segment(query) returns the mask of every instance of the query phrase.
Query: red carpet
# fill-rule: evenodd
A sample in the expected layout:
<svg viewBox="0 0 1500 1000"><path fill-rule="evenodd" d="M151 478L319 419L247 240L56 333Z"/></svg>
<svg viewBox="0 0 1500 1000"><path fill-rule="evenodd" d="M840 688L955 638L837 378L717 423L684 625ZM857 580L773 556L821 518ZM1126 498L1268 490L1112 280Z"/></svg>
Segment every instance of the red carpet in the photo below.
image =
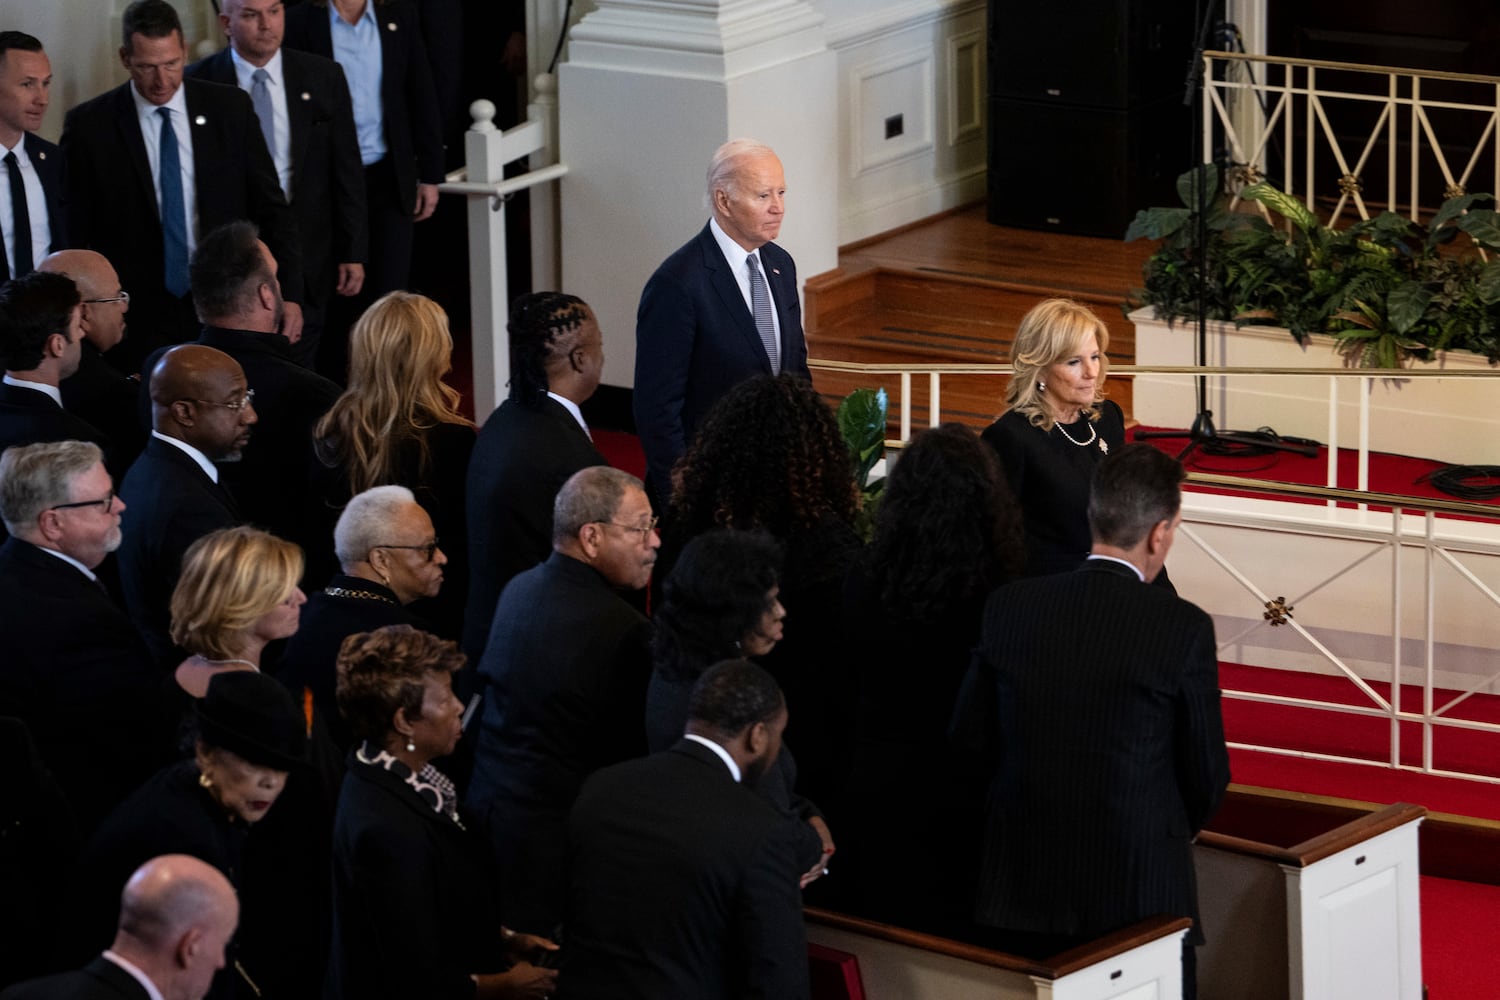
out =
<svg viewBox="0 0 1500 1000"><path fill-rule="evenodd" d="M1423 978L1428 987L1429 1000L1475 1000L1496 995L1500 990L1500 960L1494 947L1500 939L1500 887L1423 876L1420 887L1421 902Z"/></svg>
<svg viewBox="0 0 1500 1000"><path fill-rule="evenodd" d="M1320 448L1317 458L1309 458L1289 453L1240 457L1210 455L1198 450L1184 461L1189 472L1258 478L1298 485L1325 485L1327 474L1327 448ZM1458 499L1435 488L1430 482L1420 481L1422 476L1445 467L1444 463L1428 459L1371 452L1369 464L1369 491L1401 494L1424 498L1453 500ZM1347 489L1358 489L1358 452L1341 448L1338 454L1337 487ZM1185 439L1154 439L1149 443L1170 454L1177 455L1186 445ZM1494 505L1500 518L1500 498L1482 502ZM1159 429L1139 426L1131 431L1132 438L1136 431Z"/></svg>

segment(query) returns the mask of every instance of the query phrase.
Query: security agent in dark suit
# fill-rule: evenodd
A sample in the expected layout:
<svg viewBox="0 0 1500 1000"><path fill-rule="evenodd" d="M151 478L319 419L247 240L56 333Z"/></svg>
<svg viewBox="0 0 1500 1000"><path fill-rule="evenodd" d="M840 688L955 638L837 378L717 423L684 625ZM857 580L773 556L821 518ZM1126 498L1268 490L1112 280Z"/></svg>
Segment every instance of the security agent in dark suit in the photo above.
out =
<svg viewBox="0 0 1500 1000"><path fill-rule="evenodd" d="M4 665L0 670L0 714L18 717L28 725L42 755L61 786L85 835L120 801L169 757L172 728L163 697L163 678L125 613L107 596L94 571L121 542L123 503L115 494L97 446L76 440L13 447L0 456L0 514L12 536L0 548L0 628L7 637Z"/></svg>
<svg viewBox="0 0 1500 1000"><path fill-rule="evenodd" d="M110 438L102 431L65 409L59 385L79 369L82 347L80 296L75 283L66 276L36 271L0 286L0 367L6 371L0 383L0 450L14 445L63 440L87 440L107 449L106 460L113 473L121 471L109 453Z"/></svg>
<svg viewBox="0 0 1500 1000"><path fill-rule="evenodd" d="M953 735L969 750L987 749L995 764L976 916L980 923L1002 930L995 945L1023 953L1052 954L1152 915L1188 916L1196 922L1184 953L1187 996L1195 983L1192 943L1202 943L1190 842L1218 808L1229 780L1212 621L1201 609L1149 583L1162 569L1180 521L1182 465L1148 445L1129 445L1104 458L1095 472L1088 512L1094 543L1089 561L1073 572L1023 580L994 592L986 607L981 642L959 696Z"/></svg>
<svg viewBox="0 0 1500 1000"><path fill-rule="evenodd" d="M342 70L334 60L282 47L285 20L283 0L222 0L218 18L231 46L188 67L186 77L237 87L250 94L285 196L297 217L304 271L303 334L292 353L299 363L312 368L331 295L356 296L363 286L368 249L364 179L349 90Z"/></svg>
<svg viewBox="0 0 1500 1000"><path fill-rule="evenodd" d="M257 419L254 435L240 460L220 467L221 480L235 500L243 522L256 524L307 548L327 545L326 537L312 537L296 503L288 501L306 493L312 461L312 429L340 395L339 386L293 361L287 340L280 332L285 304L280 289L278 264L253 224L242 220L225 224L204 236L193 257L190 271L194 302L204 325L196 343L224 352L239 363L248 384L254 387ZM141 398L138 418L150 423L149 399ZM149 357L145 368L152 371L165 349Z"/></svg>
<svg viewBox="0 0 1500 1000"><path fill-rule="evenodd" d="M300 335L303 270L295 217L285 199L249 98L237 89L184 78L185 50L178 14L166 0L136 0L123 12L121 59L132 80L72 109L66 116L62 138L73 243L100 251L115 264L132 296L134 336L123 345L120 364L134 369L154 347L191 340L199 327L189 293L188 262L200 235L236 218L254 221L285 272L283 290L287 303L283 333L292 341Z"/></svg>
<svg viewBox="0 0 1500 1000"><path fill-rule="evenodd" d="M595 447L580 408L598 388L603 366L602 334L592 310L581 299L559 292L539 292L522 295L513 302L508 326L510 349L510 395L483 424L468 467L467 491L470 586L463 633L463 649L476 663L482 654L498 598L511 577L546 560L552 549L552 506L558 491L573 474L585 467L608 464Z"/></svg>
<svg viewBox="0 0 1500 1000"><path fill-rule="evenodd" d="M664 510L670 491L670 472L710 408L733 386L757 373L809 375L795 268L791 256L773 242L783 220L785 182L781 163L772 150L751 140L737 139L724 144L716 152L708 172L708 196L713 218L697 236L666 259L649 280L642 294L637 317L633 410L648 466L648 480L658 510Z"/></svg>
<svg viewBox="0 0 1500 1000"><path fill-rule="evenodd" d="M183 555L192 543L208 532L242 523L238 506L222 484L216 463L239 461L257 418L243 369L232 357L211 347L188 343L168 350L152 370L149 387L153 407L151 441L126 475L120 493L138 512L119 550L120 575L130 615L163 670L175 665L183 656L168 638L170 596L180 575Z"/></svg>
<svg viewBox="0 0 1500 1000"><path fill-rule="evenodd" d="M78 369L60 384L64 408L96 427L109 429L116 464L126 469L145 446L146 426L139 418L142 396L140 379L121 372L105 356L125 338L130 296L122 287L115 269L103 255L91 250L69 249L50 254L39 263L38 270L65 275L73 279L81 296L80 325L83 335Z"/></svg>
<svg viewBox="0 0 1500 1000"><path fill-rule="evenodd" d="M691 997L700 1000L758 997L794 999L809 996L807 955L796 856L798 822L784 817L749 789L776 759L787 718L785 703L771 675L746 660L729 660L711 667L698 681L690 698L686 736L669 750L602 770L586 782L570 817L571 888L557 998L571 998Z"/></svg>
<svg viewBox="0 0 1500 1000"><path fill-rule="evenodd" d="M158 856L137 869L123 888L117 932L109 949L80 970L18 984L0 994L0 1000L148 1000L148 986L165 1000L202 1000L217 970L225 965L225 947L238 924L239 904L232 886L222 873L197 858L179 854Z"/></svg>
<svg viewBox="0 0 1500 1000"><path fill-rule="evenodd" d="M369 302L390 291L408 287L415 224L432 216L438 201L438 186L444 178L441 124L437 100L417 10L402 0L316 0L287 8L285 46L336 60L344 68L352 99L361 161L364 165L369 247L365 284L361 295L350 301L350 322ZM319 370L340 379L346 366L347 339L330 337L320 353Z"/></svg>
<svg viewBox="0 0 1500 1000"><path fill-rule="evenodd" d="M550 936L561 919L567 888L565 839L568 812L585 778L599 768L645 753L644 700L650 672L649 623L616 589L640 590L648 583L660 541L641 481L619 470L600 465L577 472L559 491L553 514L553 553L544 563L513 578L502 593L480 670L484 703L468 804L486 818L500 868L504 923L512 929Z"/></svg>
<svg viewBox="0 0 1500 1000"><path fill-rule="evenodd" d="M0 282L27 274L49 251L66 247L66 227L60 195L62 188L62 159L57 146L33 134L41 125L48 106L52 72L40 40L22 31L0 31L0 165L0 227L3 231L3 244L0 248Z"/></svg>

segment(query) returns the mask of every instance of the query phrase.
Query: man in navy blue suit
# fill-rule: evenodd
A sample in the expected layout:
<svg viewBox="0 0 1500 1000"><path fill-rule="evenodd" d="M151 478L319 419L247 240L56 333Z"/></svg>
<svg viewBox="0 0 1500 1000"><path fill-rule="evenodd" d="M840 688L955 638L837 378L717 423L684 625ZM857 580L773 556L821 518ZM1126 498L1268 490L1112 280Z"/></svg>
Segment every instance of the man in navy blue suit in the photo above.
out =
<svg viewBox="0 0 1500 1000"><path fill-rule="evenodd" d="M699 234L665 260L645 286L638 311L633 406L637 428L647 460L648 486L659 511L670 494L670 471L709 409L733 386L754 374L788 372L809 377L794 261L775 242L784 214L785 179L781 162L770 148L748 139L735 139L718 148L709 167L707 193L713 216Z"/></svg>
<svg viewBox="0 0 1500 1000"><path fill-rule="evenodd" d="M62 163L57 146L35 135L47 111L52 74L50 64L39 40L21 31L0 31L0 165L0 228L3 232L0 260L0 282L29 273L50 251L66 246L59 194L62 186Z"/></svg>

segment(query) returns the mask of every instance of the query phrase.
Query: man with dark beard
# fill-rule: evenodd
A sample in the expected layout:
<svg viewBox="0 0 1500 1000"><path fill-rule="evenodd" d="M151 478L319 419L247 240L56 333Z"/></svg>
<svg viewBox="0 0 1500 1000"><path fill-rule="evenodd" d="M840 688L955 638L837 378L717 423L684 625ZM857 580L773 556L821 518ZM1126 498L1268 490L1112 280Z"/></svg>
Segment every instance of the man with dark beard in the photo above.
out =
<svg viewBox="0 0 1500 1000"><path fill-rule="evenodd" d="M621 998L643 996L689 996L706 1000L744 996L806 998L810 992L796 853L799 823L781 816L750 789L778 755L788 713L781 692L769 674L747 660L728 660L713 666L699 679L691 696L686 736L668 751L601 770L586 783L571 815L572 878L558 997Z"/></svg>

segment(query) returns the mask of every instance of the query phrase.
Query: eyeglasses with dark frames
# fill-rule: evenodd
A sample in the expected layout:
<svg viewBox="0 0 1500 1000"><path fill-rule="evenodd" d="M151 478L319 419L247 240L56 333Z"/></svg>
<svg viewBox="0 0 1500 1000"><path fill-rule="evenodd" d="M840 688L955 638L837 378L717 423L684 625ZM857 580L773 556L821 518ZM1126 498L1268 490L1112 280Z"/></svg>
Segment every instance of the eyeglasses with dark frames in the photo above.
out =
<svg viewBox="0 0 1500 1000"><path fill-rule="evenodd" d="M223 407L237 412L241 411L251 404L255 395L255 390L247 389L244 395L238 400L231 402L224 402L188 397L180 401L191 401L214 406Z"/></svg>
<svg viewBox="0 0 1500 1000"><path fill-rule="evenodd" d="M657 529L659 522L659 517L652 517L647 525L628 525L610 521L599 521L594 523L611 525L619 527L637 535L641 543L645 543L648 539L651 532Z"/></svg>
<svg viewBox="0 0 1500 1000"><path fill-rule="evenodd" d="M109 297L86 299L81 300L85 304L96 304L121 303L127 305L130 301L130 295L126 290L121 290L117 295Z"/></svg>
<svg viewBox="0 0 1500 1000"><path fill-rule="evenodd" d="M423 552L424 562L431 562L434 558L436 552L439 548L439 540L435 538L429 543L418 545L408 545L378 544L371 547L376 548L408 550Z"/></svg>
<svg viewBox="0 0 1500 1000"><path fill-rule="evenodd" d="M107 512L111 509L116 496L115 491L111 490L106 496L100 499L65 503L53 505L46 509L53 510L84 508L99 505Z"/></svg>

